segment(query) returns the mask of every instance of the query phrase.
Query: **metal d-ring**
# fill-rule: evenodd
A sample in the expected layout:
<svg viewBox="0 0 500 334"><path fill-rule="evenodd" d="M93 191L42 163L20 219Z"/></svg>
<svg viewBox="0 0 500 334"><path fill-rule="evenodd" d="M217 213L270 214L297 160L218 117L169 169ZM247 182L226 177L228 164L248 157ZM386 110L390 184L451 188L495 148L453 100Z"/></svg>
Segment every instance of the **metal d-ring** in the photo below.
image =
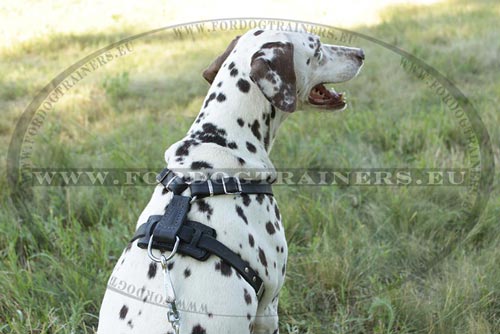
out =
<svg viewBox="0 0 500 334"><path fill-rule="evenodd" d="M150 238L147 249L149 258L155 262L160 263L167 262L172 259L175 254L176 254L180 241L180 240L178 236L176 236L176 240L173 248L170 255L166 258L163 254L160 258L154 256L152 252L153 234Z"/></svg>

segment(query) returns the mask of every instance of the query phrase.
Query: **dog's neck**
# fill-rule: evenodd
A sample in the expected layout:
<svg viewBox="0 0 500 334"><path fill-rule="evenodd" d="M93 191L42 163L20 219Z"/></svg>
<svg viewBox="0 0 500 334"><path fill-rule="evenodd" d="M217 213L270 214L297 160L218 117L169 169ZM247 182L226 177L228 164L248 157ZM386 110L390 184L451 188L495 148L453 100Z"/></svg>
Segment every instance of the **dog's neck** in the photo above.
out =
<svg viewBox="0 0 500 334"><path fill-rule="evenodd" d="M170 168L187 168L200 167L210 169L224 169L245 170L254 169L267 170L269 175L275 174L274 167L269 157L278 129L288 114L272 106L257 87L245 73L241 73L235 77L229 75L216 77L206 96L198 116L190 128L185 138L173 145L166 153L166 160ZM221 71L228 70L222 67Z"/></svg>
<svg viewBox="0 0 500 334"><path fill-rule="evenodd" d="M263 95L257 86L247 77L240 77L241 80L245 80L249 85L248 92L244 93L240 91L237 87L231 87L235 82L222 83L219 85L216 81L211 87L205 99L199 114L195 121L188 132L188 136L198 131L202 131L209 124L215 125L219 128L225 129L227 141L240 143L244 145L235 151L250 151L245 148L247 142L255 146L256 148L255 156L259 158L269 155L278 130L281 124L288 114L276 109Z"/></svg>

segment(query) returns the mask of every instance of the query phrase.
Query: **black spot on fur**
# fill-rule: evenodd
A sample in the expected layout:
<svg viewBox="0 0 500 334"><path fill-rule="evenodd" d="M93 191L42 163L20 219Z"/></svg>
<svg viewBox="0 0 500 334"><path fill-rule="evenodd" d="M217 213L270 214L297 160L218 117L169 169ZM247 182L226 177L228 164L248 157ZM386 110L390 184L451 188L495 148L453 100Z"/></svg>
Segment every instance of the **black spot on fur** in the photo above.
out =
<svg viewBox="0 0 500 334"><path fill-rule="evenodd" d="M279 209L277 205L275 203L275 206L274 206L276 218L279 220L281 220L281 217Z"/></svg>
<svg viewBox="0 0 500 334"><path fill-rule="evenodd" d="M131 251L130 250L132 246L132 243L129 243L125 249L125 252Z"/></svg>
<svg viewBox="0 0 500 334"><path fill-rule="evenodd" d="M247 194L243 193L242 195L241 193L241 196L243 203L245 206L249 206L249 205L251 202L250 196Z"/></svg>
<svg viewBox="0 0 500 334"><path fill-rule="evenodd" d="M200 141L204 143L214 143L221 146L226 147L227 145L226 134L226 130L218 128L218 127L211 123L206 123L202 125L202 130L199 130L193 133L194 137ZM198 145L199 143L193 144Z"/></svg>
<svg viewBox="0 0 500 334"><path fill-rule="evenodd" d="M274 119L276 115L276 110L274 106L272 104L271 107L271 118Z"/></svg>
<svg viewBox="0 0 500 334"><path fill-rule="evenodd" d="M312 37L308 37L308 40L312 42L314 42L314 39Z"/></svg>
<svg viewBox="0 0 500 334"><path fill-rule="evenodd" d="M231 276L232 272L232 268L226 261L222 260L215 264L215 269L216 271L220 271L223 276L227 276L227 277Z"/></svg>
<svg viewBox="0 0 500 334"><path fill-rule="evenodd" d="M205 103L204 108L207 108L208 104L214 99L216 98L216 93L214 92L212 92L207 99Z"/></svg>
<svg viewBox="0 0 500 334"><path fill-rule="evenodd" d="M230 71L230 75L233 77L237 76L239 72L238 71L236 68L234 68Z"/></svg>
<svg viewBox="0 0 500 334"><path fill-rule="evenodd" d="M223 82L221 80L217 85L217 87L221 87Z"/></svg>
<svg viewBox="0 0 500 334"><path fill-rule="evenodd" d="M147 275L149 279L151 279L155 277L157 272L157 266L156 262L151 262L149 265L149 267Z"/></svg>
<svg viewBox="0 0 500 334"><path fill-rule="evenodd" d="M274 225L278 231L280 230L280 226L278 221L277 220L274 224Z"/></svg>
<svg viewBox="0 0 500 334"><path fill-rule="evenodd" d="M187 278L191 275L191 272L189 268L186 268L184 271L184 277Z"/></svg>
<svg viewBox="0 0 500 334"><path fill-rule="evenodd" d="M181 156L185 156L189 155L189 150L191 146L195 146L199 144L194 140L190 139L182 142L182 143L176 150L175 155L180 157Z"/></svg>
<svg viewBox="0 0 500 334"><path fill-rule="evenodd" d="M267 268L267 259L265 254L263 250L259 247L259 258L262 265Z"/></svg>
<svg viewBox="0 0 500 334"><path fill-rule="evenodd" d="M257 36L264 32L263 30L256 30L258 31L254 32L254 36Z"/></svg>
<svg viewBox="0 0 500 334"><path fill-rule="evenodd" d="M206 201L202 200L197 200L199 201L196 201L199 211L207 214L207 218L210 219L212 214L213 214L213 209Z"/></svg>
<svg viewBox="0 0 500 334"><path fill-rule="evenodd" d="M239 157L238 156L238 161L240 165L244 165L246 162L243 158Z"/></svg>
<svg viewBox="0 0 500 334"><path fill-rule="evenodd" d="M214 167L210 164L204 161L193 161L191 165L191 169L196 169L194 170L205 168L207 168L210 169Z"/></svg>
<svg viewBox="0 0 500 334"><path fill-rule="evenodd" d="M243 119L239 118L238 117L237 122L240 127L243 127L244 126L244 122Z"/></svg>
<svg viewBox="0 0 500 334"><path fill-rule="evenodd" d="M193 327L191 334L206 334L206 332L205 328L204 328L199 324L197 324L197 325Z"/></svg>
<svg viewBox="0 0 500 334"><path fill-rule="evenodd" d="M250 305L252 302L252 298L248 291L245 288L244 290L244 299L247 305Z"/></svg>
<svg viewBox="0 0 500 334"><path fill-rule="evenodd" d="M132 319L130 319L127 323L127 324L130 328L134 328L133 327Z"/></svg>
<svg viewBox="0 0 500 334"><path fill-rule="evenodd" d="M267 127L271 126L270 125L271 117L269 113L265 113L263 116L263 118Z"/></svg>
<svg viewBox="0 0 500 334"><path fill-rule="evenodd" d="M170 261L167 265L168 270L172 270L174 265L174 261Z"/></svg>
<svg viewBox="0 0 500 334"><path fill-rule="evenodd" d="M233 62L231 62L228 67L229 70L233 69L235 67L235 63Z"/></svg>
<svg viewBox="0 0 500 334"><path fill-rule="evenodd" d="M123 305L119 312L119 318L123 320L124 320L128 312L128 307L125 305Z"/></svg>
<svg viewBox="0 0 500 334"><path fill-rule="evenodd" d="M227 147L231 149L237 149L238 147L236 143L235 142L232 142L228 143Z"/></svg>
<svg viewBox="0 0 500 334"><path fill-rule="evenodd" d="M236 205L236 211L239 217L242 218L246 225L247 223L248 225L248 220L245 214L244 214L243 210L240 206Z"/></svg>
<svg viewBox="0 0 500 334"><path fill-rule="evenodd" d="M256 151L256 148L252 143L248 142L246 142L246 146L248 150L249 151L253 153L257 152Z"/></svg>
<svg viewBox="0 0 500 334"><path fill-rule="evenodd" d="M274 226L270 221L266 223L266 229L268 233L272 235L272 233L273 235L276 231Z"/></svg>
<svg viewBox="0 0 500 334"><path fill-rule="evenodd" d="M246 93L250 90L250 84L247 80L243 79L239 79L237 83L237 86L241 92Z"/></svg>
<svg viewBox="0 0 500 334"><path fill-rule="evenodd" d="M254 246L255 243L254 238L252 234L249 234L249 244L251 247L255 247Z"/></svg>
<svg viewBox="0 0 500 334"><path fill-rule="evenodd" d="M248 312L247 315L247 320L251 320L251 316Z"/></svg>
<svg viewBox="0 0 500 334"><path fill-rule="evenodd" d="M260 128L260 124L258 120L255 120L251 127L251 130L254 136L259 140L261 139Z"/></svg>
<svg viewBox="0 0 500 334"><path fill-rule="evenodd" d="M256 199L259 204L262 205L263 201L265 197L265 194L259 193L258 195L257 193Z"/></svg>
<svg viewBox="0 0 500 334"><path fill-rule="evenodd" d="M306 65L309 65L310 63L310 58L308 58L306 62Z"/></svg>
<svg viewBox="0 0 500 334"><path fill-rule="evenodd" d="M222 93L220 93L216 96L218 97L216 98L218 102L222 102L226 100L226 96Z"/></svg>
<svg viewBox="0 0 500 334"><path fill-rule="evenodd" d="M195 123L199 123L203 118L204 114L204 112L201 112L196 119Z"/></svg>

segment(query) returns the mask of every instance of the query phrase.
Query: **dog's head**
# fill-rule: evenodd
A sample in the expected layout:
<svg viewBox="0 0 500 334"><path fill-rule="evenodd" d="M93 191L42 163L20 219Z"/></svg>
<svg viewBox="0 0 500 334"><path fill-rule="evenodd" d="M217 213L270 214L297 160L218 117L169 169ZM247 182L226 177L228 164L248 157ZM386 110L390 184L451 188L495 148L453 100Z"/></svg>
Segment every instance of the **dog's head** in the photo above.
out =
<svg viewBox="0 0 500 334"><path fill-rule="evenodd" d="M248 72L241 75L247 75L258 87L267 100L280 110L287 112L292 112L296 110L299 103L307 103L316 107L331 110L340 110L345 108L346 104L343 94L337 92L332 88L328 88L324 85L348 81L357 75L363 65L364 55L362 49L334 45L322 44L318 36L306 33L300 33L276 31L268 31L255 29L248 32L232 41L224 53L217 58L204 72L203 76L209 83L213 82L220 68L228 58L235 58Z"/></svg>

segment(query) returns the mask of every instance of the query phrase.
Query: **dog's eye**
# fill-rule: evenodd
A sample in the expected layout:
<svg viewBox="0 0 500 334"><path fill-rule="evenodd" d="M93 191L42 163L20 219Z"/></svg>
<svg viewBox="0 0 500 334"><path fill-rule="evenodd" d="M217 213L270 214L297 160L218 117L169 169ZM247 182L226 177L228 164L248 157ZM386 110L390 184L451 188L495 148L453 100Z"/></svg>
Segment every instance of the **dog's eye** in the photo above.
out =
<svg viewBox="0 0 500 334"><path fill-rule="evenodd" d="M321 48L321 44L318 44L317 48L316 48L314 53L314 57L318 59L318 61L321 61L323 56L323 53Z"/></svg>
<svg viewBox="0 0 500 334"><path fill-rule="evenodd" d="M321 62L323 58L323 53L321 49L317 49L314 55L315 59L316 58L318 62Z"/></svg>

